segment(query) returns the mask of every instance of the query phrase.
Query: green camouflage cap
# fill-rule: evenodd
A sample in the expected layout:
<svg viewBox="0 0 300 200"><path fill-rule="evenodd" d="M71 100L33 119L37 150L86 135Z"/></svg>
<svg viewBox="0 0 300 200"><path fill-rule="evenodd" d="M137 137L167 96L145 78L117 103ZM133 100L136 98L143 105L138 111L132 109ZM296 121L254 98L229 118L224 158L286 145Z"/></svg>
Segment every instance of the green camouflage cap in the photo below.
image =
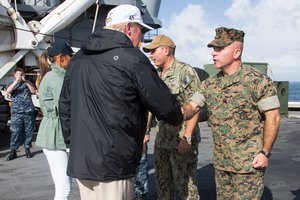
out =
<svg viewBox="0 0 300 200"><path fill-rule="evenodd" d="M243 31L231 28L231 29L223 27L218 27L220 28L216 28L216 35L214 40L207 45L209 47L224 47L229 45L235 41L243 42L245 33Z"/></svg>

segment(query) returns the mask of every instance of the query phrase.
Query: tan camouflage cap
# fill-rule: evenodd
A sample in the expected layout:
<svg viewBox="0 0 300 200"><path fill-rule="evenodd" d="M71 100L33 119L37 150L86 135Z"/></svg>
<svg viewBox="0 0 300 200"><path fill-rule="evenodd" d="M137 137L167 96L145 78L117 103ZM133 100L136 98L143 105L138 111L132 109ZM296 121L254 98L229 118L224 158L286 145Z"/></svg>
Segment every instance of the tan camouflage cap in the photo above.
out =
<svg viewBox="0 0 300 200"><path fill-rule="evenodd" d="M245 33L243 31L231 28L231 29L223 27L220 27L215 29L216 33L215 39L206 46L211 47L224 47L229 45L235 41L238 41L243 42Z"/></svg>
<svg viewBox="0 0 300 200"><path fill-rule="evenodd" d="M156 36L155 36L150 44L144 47L143 46L143 51L147 53L154 49L158 48L160 46L167 46L173 48L177 47L176 46L174 42L168 37L164 35L158 35Z"/></svg>

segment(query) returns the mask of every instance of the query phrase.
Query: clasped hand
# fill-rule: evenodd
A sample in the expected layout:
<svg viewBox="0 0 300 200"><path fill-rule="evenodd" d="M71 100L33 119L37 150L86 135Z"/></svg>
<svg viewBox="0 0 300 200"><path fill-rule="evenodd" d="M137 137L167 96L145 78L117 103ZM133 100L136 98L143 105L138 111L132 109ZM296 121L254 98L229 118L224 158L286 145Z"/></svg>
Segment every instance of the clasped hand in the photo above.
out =
<svg viewBox="0 0 300 200"><path fill-rule="evenodd" d="M177 147L178 152L181 154L189 152L191 149L191 144L190 144L186 141L182 139L181 139Z"/></svg>

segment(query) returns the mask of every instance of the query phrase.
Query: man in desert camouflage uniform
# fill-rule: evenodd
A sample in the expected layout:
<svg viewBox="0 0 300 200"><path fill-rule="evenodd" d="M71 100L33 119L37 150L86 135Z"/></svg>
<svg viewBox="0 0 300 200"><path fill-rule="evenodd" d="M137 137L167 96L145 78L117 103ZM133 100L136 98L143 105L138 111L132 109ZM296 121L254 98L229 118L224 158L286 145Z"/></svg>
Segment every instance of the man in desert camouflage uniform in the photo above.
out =
<svg viewBox="0 0 300 200"><path fill-rule="evenodd" d="M277 135L280 121L279 106L280 108L276 90L270 78L260 73L256 70L242 63L241 58L243 47L244 32L239 30L221 27L216 29L216 38L207 46L213 48L212 56L214 61L215 67L222 70L217 75L202 82L199 92L194 95L191 99L192 101L185 107L187 116L192 111L196 111L206 103L209 111L209 123L212 129L214 145L214 161L216 186L218 199L247 199L252 200L261 198L264 186L264 173L265 169L268 165L268 160L272 147Z"/></svg>
<svg viewBox="0 0 300 200"><path fill-rule="evenodd" d="M183 124L181 128L168 124L163 121L159 121L157 127L157 131L154 150L157 187L158 199L164 200L175 199L175 190L177 189L180 197L186 200L199 199L197 187L197 176L196 172L197 168L198 143L199 139L199 130L197 125L198 115L195 115L193 118ZM158 68L158 72L161 78L169 88L171 92L175 95L182 105L188 102L189 98L197 91L200 81L194 69L189 65L177 60L174 55L176 46L170 38L164 35L159 35L154 37L152 43L142 48L146 52L150 52L150 57L154 63Z"/></svg>

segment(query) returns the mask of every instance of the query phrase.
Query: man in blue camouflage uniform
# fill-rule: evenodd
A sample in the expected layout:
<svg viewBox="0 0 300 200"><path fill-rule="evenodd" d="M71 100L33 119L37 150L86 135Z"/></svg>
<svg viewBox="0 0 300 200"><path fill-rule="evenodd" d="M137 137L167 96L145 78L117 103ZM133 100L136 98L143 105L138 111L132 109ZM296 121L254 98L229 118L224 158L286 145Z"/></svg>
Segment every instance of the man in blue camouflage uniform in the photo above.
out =
<svg viewBox="0 0 300 200"><path fill-rule="evenodd" d="M25 139L24 144L25 150L25 154L27 158L31 158L33 156L30 151L32 140L32 136L34 129L34 124L35 120L34 113L35 109L31 98L31 94L35 92L35 88L32 83L25 79L24 70L21 68L16 68L14 71L14 75L15 79L7 88L6 92L6 96L10 96L12 101L11 114L11 122L10 126L11 136L10 148L11 152L7 158L8 161L16 158L17 156L16 151L19 146L19 137L21 133L25 132Z"/></svg>
<svg viewBox="0 0 300 200"><path fill-rule="evenodd" d="M183 123L182 127L173 126L163 121L159 121L157 125L157 131L154 150L156 177L156 184L158 199L165 200L174 199L176 188L181 199L188 200L200 199L197 188L197 158L198 154L199 130L197 125L198 119L198 115L196 115L188 121ZM152 43L142 48L146 52L150 52L150 57L154 63L158 68L159 75L169 88L171 93L175 95L182 105L188 102L189 98L197 91L200 81L194 69L188 64L178 61L175 57L175 44L170 38L164 35L159 35L154 37Z"/></svg>
<svg viewBox="0 0 300 200"><path fill-rule="evenodd" d="M146 199L146 195L148 192L148 180L147 161L147 147L144 147L143 151L141 157L137 172L135 179L134 190L135 196L136 194L135 200L144 200ZM144 143L144 146L148 144L146 144Z"/></svg>
<svg viewBox="0 0 300 200"><path fill-rule="evenodd" d="M135 177L134 192L136 196L134 200L145 200L148 192L148 179L149 177L147 167L147 157L148 147L148 143L150 140L150 134L152 118L152 115L149 111L147 121L146 130L143 143L143 148L141 157L139 165L137 169L137 173Z"/></svg>
<svg viewBox="0 0 300 200"><path fill-rule="evenodd" d="M217 199L239 199L260 200L264 189L264 173L267 166L271 150L277 136L280 120L279 108L280 106L276 90L273 83L268 76L262 74L256 70L242 63L241 58L243 48L244 32L239 30L221 27L216 29L216 34L215 39L207 46L213 48L212 56L216 68L221 70L217 75L202 82L198 93L194 94L189 104L185 106L186 115L190 116L192 112L197 112L198 109L206 104L208 108L209 116L209 123L212 129L214 145L214 157L215 177L217 193Z"/></svg>

